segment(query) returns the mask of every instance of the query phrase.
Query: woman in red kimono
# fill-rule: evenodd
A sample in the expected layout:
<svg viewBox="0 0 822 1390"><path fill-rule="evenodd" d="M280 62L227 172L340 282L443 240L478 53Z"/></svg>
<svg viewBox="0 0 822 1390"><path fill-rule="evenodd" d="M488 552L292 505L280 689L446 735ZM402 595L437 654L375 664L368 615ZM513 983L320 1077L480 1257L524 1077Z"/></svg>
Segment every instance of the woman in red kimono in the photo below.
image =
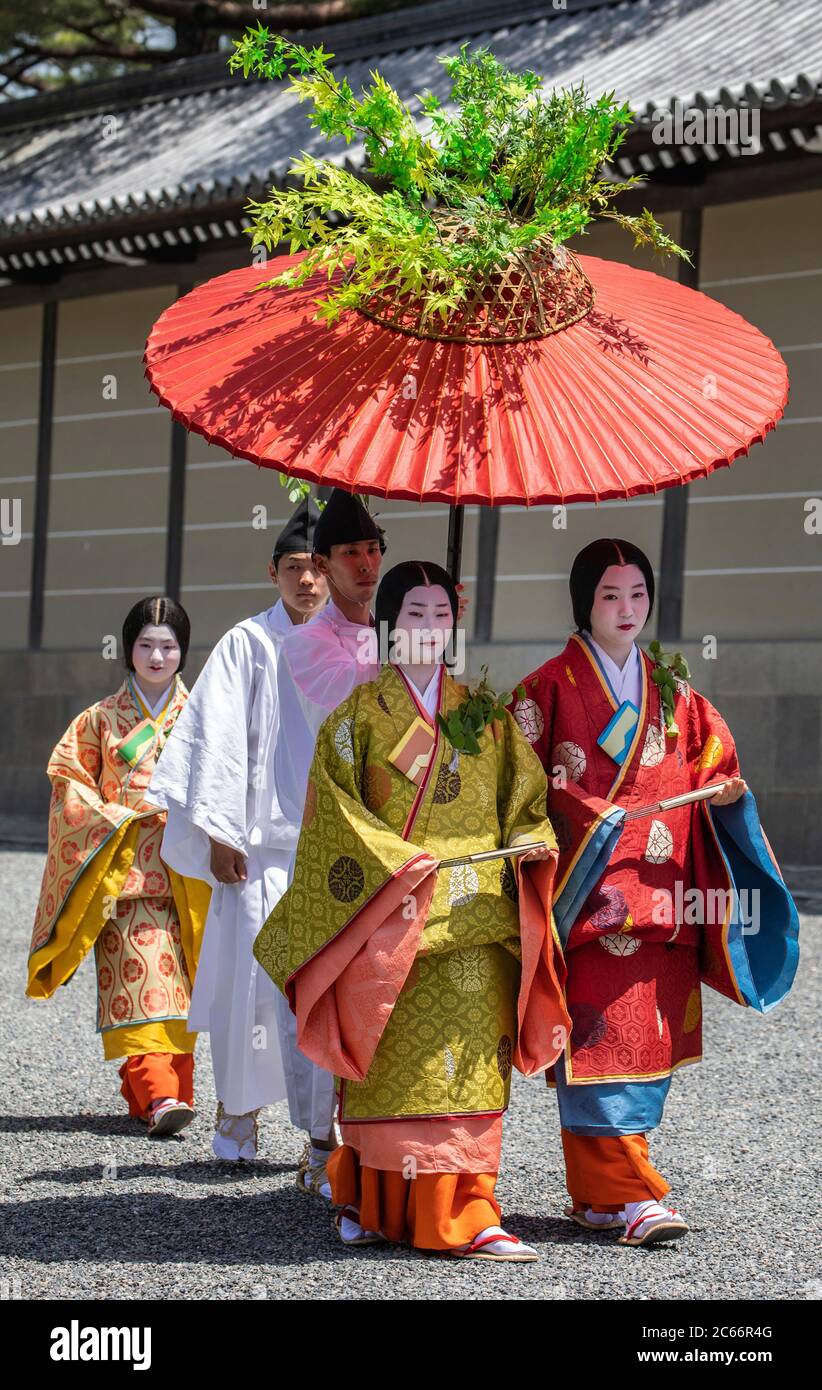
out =
<svg viewBox="0 0 822 1390"><path fill-rule="evenodd" d="M569 580L576 630L563 651L527 677L513 712L548 773L548 812L561 848L553 910L567 960L571 1036L555 1070L571 1217L589 1230L625 1228L622 1243L644 1245L680 1238L689 1229L679 1214L661 1203L670 1186L649 1161L646 1131L658 1125L673 1071L701 1057L701 981L730 998L765 1012L787 992L797 965L797 916L758 820L754 799L741 776L733 739L720 714L688 684L681 657L670 658L654 645L655 661L635 644L653 609L655 579L647 556L630 542L603 538L588 545L575 559ZM709 786L720 788L704 800L662 808L658 802Z"/></svg>

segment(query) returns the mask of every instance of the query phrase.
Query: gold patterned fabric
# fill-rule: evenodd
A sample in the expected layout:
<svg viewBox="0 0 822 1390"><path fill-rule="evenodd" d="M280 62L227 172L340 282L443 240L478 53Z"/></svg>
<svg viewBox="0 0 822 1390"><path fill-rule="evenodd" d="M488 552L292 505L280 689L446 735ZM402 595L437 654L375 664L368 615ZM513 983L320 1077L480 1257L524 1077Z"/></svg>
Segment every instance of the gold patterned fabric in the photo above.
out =
<svg viewBox="0 0 822 1390"><path fill-rule="evenodd" d="M312 765L292 885L263 926L254 948L257 958L294 1005L309 967L316 976L326 952L360 924L422 853L428 863L510 844L519 837L556 844L545 814L546 779L538 760L510 716L483 731L479 756L459 754L438 728L426 778L419 787L389 762L389 755L421 710L402 673L387 665L375 682L361 686L322 724ZM419 1117L499 1114L507 1107L517 1036L517 1008L522 954L517 872L505 861L434 869L425 889L431 896L414 957L394 999L374 998L367 1007L386 1016L367 1022L380 1036L366 1075L342 1078L340 1120L352 1122ZM465 699L465 689L446 676L441 683L440 709L446 713ZM395 966L375 948L370 976L390 975ZM551 959L557 946L551 932L549 904L544 931ZM364 970L360 987L368 998L371 980ZM409 921L416 905L408 902Z"/></svg>
<svg viewBox="0 0 822 1390"><path fill-rule="evenodd" d="M27 993L33 998L48 998L71 977L88 951L94 947L98 990L97 1027L105 1036L106 1056L113 1057L143 1050L193 1050L195 1038L184 1030L209 890L178 877L159 858L166 815L152 810L143 799L159 755L188 695L178 676L167 704L156 720L149 718L129 676L118 691L78 715L52 753L47 770L52 783L48 851L33 932ZM139 1025L151 1025L150 1048L140 1048Z"/></svg>

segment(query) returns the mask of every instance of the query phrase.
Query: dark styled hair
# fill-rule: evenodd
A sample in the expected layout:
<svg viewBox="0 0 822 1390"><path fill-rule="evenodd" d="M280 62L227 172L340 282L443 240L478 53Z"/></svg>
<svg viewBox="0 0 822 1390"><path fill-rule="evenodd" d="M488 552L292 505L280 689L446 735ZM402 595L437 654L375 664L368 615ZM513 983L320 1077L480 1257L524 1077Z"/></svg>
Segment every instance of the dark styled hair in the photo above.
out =
<svg viewBox="0 0 822 1390"><path fill-rule="evenodd" d="M612 538L602 538L592 542L581 550L574 559L571 569L569 583L574 620L578 632L590 629L590 621L595 592L606 570L612 566L636 565L642 571L650 601L648 618L654 608L655 586L652 568L647 556L639 547L630 542Z"/></svg>
<svg viewBox="0 0 822 1390"><path fill-rule="evenodd" d="M173 630L181 651L181 656L178 671L182 671L186 661L190 640L190 620L184 608L170 597L154 596L142 599L135 604L125 618L122 633L124 659L127 669L133 673L135 668L132 660L133 646L143 628L148 625L167 625Z"/></svg>
<svg viewBox="0 0 822 1390"><path fill-rule="evenodd" d="M391 637L396 626L403 600L410 590L421 585L440 585L447 593L453 615L452 632L452 642L454 638L459 606L459 598L452 578L446 570L433 562L413 560L396 564L381 579L375 599L375 620L380 646L380 659L383 663L388 659Z"/></svg>

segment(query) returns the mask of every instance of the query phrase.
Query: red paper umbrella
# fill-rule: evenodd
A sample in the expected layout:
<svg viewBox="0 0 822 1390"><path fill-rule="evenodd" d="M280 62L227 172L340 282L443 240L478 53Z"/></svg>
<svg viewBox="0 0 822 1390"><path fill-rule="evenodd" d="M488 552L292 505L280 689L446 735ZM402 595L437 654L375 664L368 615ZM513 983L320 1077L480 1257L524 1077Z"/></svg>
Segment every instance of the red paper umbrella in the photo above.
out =
<svg viewBox="0 0 822 1390"><path fill-rule="evenodd" d="M528 305L504 290L491 329L485 305L463 339L419 336L407 314L384 312L384 299L369 314L348 309L332 327L315 317L315 300L328 293L328 280L321 271L299 288L253 288L301 258L293 257L224 274L176 301L157 321L146 345L146 375L160 399L184 425L233 454L304 479L374 495L460 505L562 503L628 497L695 480L741 455L773 428L786 406L787 368L769 338L726 307L674 281L615 262L560 251L551 263L578 277L561 305L526 271L534 292Z"/></svg>

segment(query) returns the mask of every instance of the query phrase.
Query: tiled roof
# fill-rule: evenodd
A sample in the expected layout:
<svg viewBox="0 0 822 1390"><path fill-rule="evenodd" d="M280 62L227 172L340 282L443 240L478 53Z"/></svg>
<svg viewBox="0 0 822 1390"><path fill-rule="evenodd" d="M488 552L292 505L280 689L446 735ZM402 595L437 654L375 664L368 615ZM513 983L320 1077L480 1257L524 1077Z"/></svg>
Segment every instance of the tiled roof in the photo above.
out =
<svg viewBox="0 0 822 1390"><path fill-rule="evenodd" d="M341 59L334 67L357 90L376 66L406 99L427 88L444 97L448 83L437 55L455 51L461 41L487 46L508 65L540 71L550 88L584 81L593 95L611 89L630 103L645 132L634 130L616 174L673 163L680 154L651 145L648 132L652 114L672 105L753 105L768 110L795 110L798 125L804 108L822 99L822 25L818 0L623 0L619 3L571 0L563 11L546 4L519 7L516 23L499 7L482 0L471 7L473 30L463 3L438 4L402 12L402 25L393 17L336 26L319 36ZM314 130L285 83L248 82L227 73L224 54L164 69L162 74L91 85L66 97L27 98L0 108L0 240L37 240L54 232L106 234L106 227L154 212L213 208L261 191L285 175L292 157L302 149L361 165L362 148L330 145ZM440 41L419 43L434 32L444 35ZM784 147L784 134L772 143L776 150Z"/></svg>

